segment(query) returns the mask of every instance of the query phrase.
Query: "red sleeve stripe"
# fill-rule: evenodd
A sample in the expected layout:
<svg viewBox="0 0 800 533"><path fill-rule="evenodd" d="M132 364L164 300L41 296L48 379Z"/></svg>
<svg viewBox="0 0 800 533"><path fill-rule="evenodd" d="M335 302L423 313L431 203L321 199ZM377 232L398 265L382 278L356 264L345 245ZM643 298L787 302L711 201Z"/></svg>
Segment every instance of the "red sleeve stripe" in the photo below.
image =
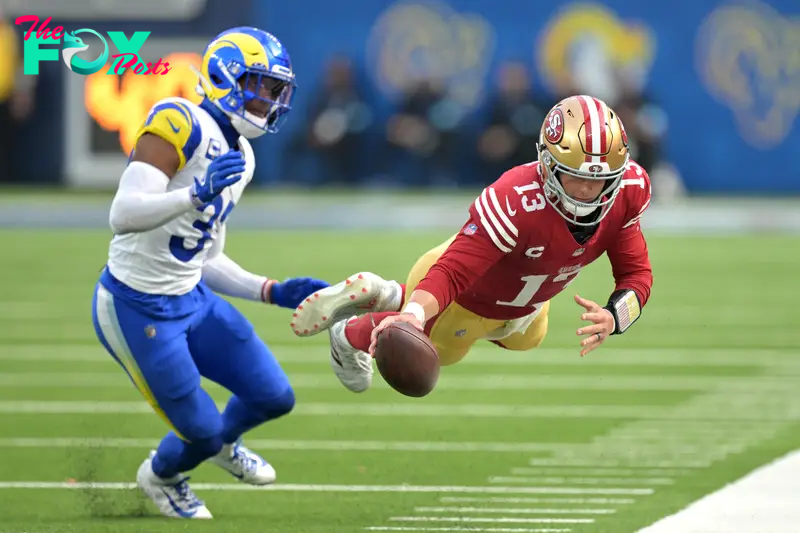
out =
<svg viewBox="0 0 800 533"><path fill-rule="evenodd" d="M474 205L480 219L481 226L485 229L490 238L497 248L506 253L511 252L515 242L509 238L504 229L503 231L508 240L501 241L495 229L497 226L497 220L487 206L484 210L483 198L485 194L485 189L484 193L475 201ZM504 242L511 244L511 247L507 246ZM487 213L489 218L487 220Z"/></svg>
<svg viewBox="0 0 800 533"><path fill-rule="evenodd" d="M520 235L515 225L511 221L502 207L493 188L489 188L489 195L495 211L499 216L505 226L516 238ZM510 206L506 197L508 209L510 212Z"/></svg>

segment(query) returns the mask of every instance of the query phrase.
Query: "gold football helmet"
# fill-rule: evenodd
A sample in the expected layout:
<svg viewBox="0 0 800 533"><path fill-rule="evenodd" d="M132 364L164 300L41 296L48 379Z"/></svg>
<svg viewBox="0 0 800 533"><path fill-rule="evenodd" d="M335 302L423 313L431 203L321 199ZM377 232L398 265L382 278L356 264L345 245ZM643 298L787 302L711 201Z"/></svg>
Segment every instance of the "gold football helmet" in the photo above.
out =
<svg viewBox="0 0 800 533"><path fill-rule="evenodd" d="M615 200L630 157L627 136L618 115L602 101L590 96L578 95L565 98L552 108L545 119L540 132L539 161L544 180L544 189L547 200L567 221L580 226L590 226L598 224L608 213ZM591 201L581 201L569 196L559 180L562 173L581 179L604 180L606 184L599 196ZM598 209L602 211L596 216L584 220Z"/></svg>

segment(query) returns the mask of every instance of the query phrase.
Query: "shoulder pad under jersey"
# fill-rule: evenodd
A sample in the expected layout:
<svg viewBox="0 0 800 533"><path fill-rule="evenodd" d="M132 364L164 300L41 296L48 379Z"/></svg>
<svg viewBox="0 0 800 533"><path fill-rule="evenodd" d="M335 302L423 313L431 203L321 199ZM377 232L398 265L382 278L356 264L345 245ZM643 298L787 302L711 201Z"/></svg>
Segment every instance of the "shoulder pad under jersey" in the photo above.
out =
<svg viewBox="0 0 800 533"><path fill-rule="evenodd" d="M180 159L179 170L183 168L192 156L202 140L202 133L200 125L196 118L187 105L180 102L170 101L162 101L152 108L146 120L136 135L135 142L138 142L139 138L146 133L155 134L174 146Z"/></svg>

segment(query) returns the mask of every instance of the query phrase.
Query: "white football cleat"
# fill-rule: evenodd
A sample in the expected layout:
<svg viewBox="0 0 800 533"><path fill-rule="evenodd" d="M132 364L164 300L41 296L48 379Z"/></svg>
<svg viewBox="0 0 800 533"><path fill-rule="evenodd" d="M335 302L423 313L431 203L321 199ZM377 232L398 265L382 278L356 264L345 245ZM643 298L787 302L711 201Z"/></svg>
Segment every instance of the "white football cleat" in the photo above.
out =
<svg viewBox="0 0 800 533"><path fill-rule="evenodd" d="M337 284L320 290L306 298L304 302L295 309L291 325L296 335L303 337L315 335L330 328L334 324L344 319L370 312L391 311L398 311L402 303L402 289L397 282L385 280L373 273L360 272Z"/></svg>
<svg viewBox="0 0 800 533"><path fill-rule="evenodd" d="M330 361L332 369L342 384L352 392L362 392L367 390L371 385L373 373L372 357L367 353L353 347L347 339L344 332L347 321L343 320L334 324L329 330L331 357Z"/></svg>
<svg viewBox="0 0 800 533"><path fill-rule="evenodd" d="M137 484L141 489L156 505L163 515L173 518L196 519L211 519L212 515L203 502L197 498L189 486L188 482L189 478L178 475L168 479L157 476L152 469L152 458L156 455L153 450L147 459L141 464L137 473Z"/></svg>
<svg viewBox="0 0 800 533"><path fill-rule="evenodd" d="M276 479L276 470L260 456L247 448L238 441L232 444L225 444L219 454L209 460L219 466L244 483L255 485L266 485L274 483Z"/></svg>

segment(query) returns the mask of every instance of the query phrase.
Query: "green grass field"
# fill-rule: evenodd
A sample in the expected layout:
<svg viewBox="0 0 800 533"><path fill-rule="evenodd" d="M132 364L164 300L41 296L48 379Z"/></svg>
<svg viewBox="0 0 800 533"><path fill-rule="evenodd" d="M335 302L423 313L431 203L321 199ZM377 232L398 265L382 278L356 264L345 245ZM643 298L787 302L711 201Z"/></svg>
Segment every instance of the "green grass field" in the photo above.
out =
<svg viewBox="0 0 800 533"><path fill-rule="evenodd" d="M466 531L632 533L800 444L797 332L800 317L795 280L800 259L800 239L781 236L649 238L656 282L650 303L633 329L582 360L575 334L580 310L571 299L574 292L603 302L613 286L606 260L590 267L552 304L549 333L542 348L529 353L506 352L482 343L459 365L444 369L438 389L424 399L408 399L390 390L377 375L375 388L360 396L344 390L328 367L327 336L299 340L289 331L289 312L244 302L240 305L279 358L297 388L297 411L250 433L247 441L277 467L280 484L268 490L246 490L216 468L204 465L191 475L196 489L216 518L210 524L164 520L130 486L140 463L166 429L96 342L90 316L93 287L107 253L108 232L0 231L0 291L0 533L183 531L247 532ZM248 269L277 277L314 274L334 281L365 269L402 280L418 255L443 239L445 234L231 232L227 252ZM226 391L209 385L214 397L224 403Z"/></svg>

